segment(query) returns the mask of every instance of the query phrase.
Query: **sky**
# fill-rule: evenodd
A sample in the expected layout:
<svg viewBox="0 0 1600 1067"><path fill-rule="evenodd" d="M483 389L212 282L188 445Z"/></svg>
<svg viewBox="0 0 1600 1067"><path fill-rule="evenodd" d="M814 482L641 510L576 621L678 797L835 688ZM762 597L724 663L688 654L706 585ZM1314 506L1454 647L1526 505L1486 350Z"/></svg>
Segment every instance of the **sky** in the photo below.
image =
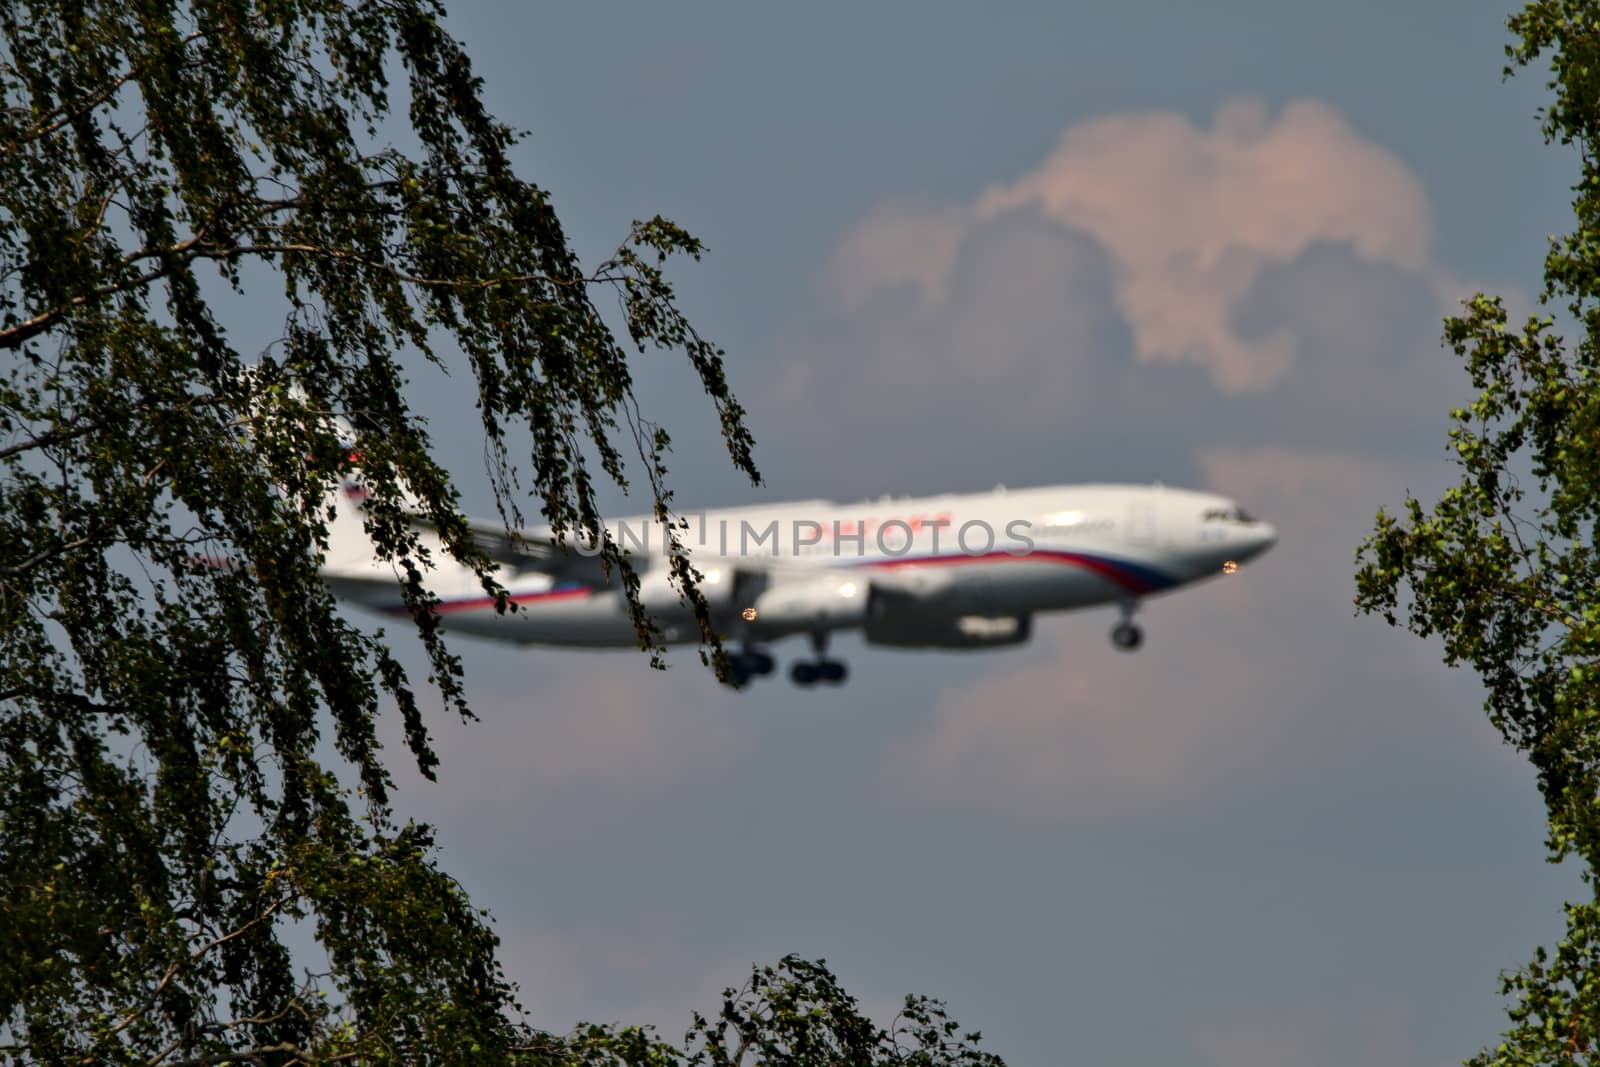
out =
<svg viewBox="0 0 1600 1067"><path fill-rule="evenodd" d="M1479 289L1530 309L1547 235L1564 231L1574 160L1539 138L1540 73L1503 81L1506 5L1475 0L1337 3L1132 1L1118 4L525 5L453 3L447 22L473 55L492 110L527 134L516 157L524 175L550 190L576 248L596 263L636 218L664 213L707 242L708 256L673 271L690 317L727 350L729 379L748 411L765 484L753 488L731 468L686 362L667 354L640 359L644 412L674 433L671 485L684 508L1106 480L1155 481L1227 493L1280 528L1280 545L1239 575L1145 605L1146 648L1131 657L1109 647L1110 610L1047 617L1026 648L953 656L874 650L842 638L851 684L804 692L774 679L739 694L720 689L688 651L655 673L643 655L517 649L459 639L479 723L434 722L443 763L437 785L402 773L397 807L439 827L443 863L495 917L505 963L536 1023L560 1031L582 1020L654 1023L671 1039L758 964L792 952L827 959L870 1013L887 1020L905 993L933 994L1013 1065L1178 1063L1248 1067L1454 1063L1493 1042L1504 1023L1496 976L1560 936L1560 903L1581 893L1574 871L1544 864L1542 814L1531 772L1486 723L1472 677L1443 667L1438 647L1353 613L1353 555L1378 510L1447 486L1446 414L1469 384L1439 340L1441 317ZM464 370L445 380L419 367L416 396L472 511L493 514Z"/></svg>

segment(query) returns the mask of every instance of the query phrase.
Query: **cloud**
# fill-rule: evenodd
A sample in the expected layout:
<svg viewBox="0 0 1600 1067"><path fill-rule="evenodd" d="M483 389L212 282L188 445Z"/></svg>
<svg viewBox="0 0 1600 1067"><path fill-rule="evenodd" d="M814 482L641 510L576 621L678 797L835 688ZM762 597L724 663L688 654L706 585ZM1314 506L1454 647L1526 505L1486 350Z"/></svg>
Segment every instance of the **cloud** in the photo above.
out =
<svg viewBox="0 0 1600 1067"><path fill-rule="evenodd" d="M1012 671L1000 670L944 693L928 729L891 747L886 763L887 779L911 800L1015 816L1089 822L1136 820L1188 802L1269 754L1273 731L1258 729L1264 719L1259 701L1248 699L1256 687L1258 669L1238 646L1247 599L1238 580L1223 587L1161 606L1149 640L1163 647L1133 657L1113 652L1100 629L1081 621L1054 621L1040 628L1048 659Z"/></svg>
<svg viewBox="0 0 1600 1067"><path fill-rule="evenodd" d="M1440 319L1465 290L1431 259L1431 210L1418 180L1392 152L1362 137L1325 104L1298 100L1272 114L1257 100L1223 105L1209 129L1168 113L1097 118L1068 128L1051 156L1013 181L997 182L968 203L892 197L841 235L820 279L826 318L780 343L775 369L751 407L766 435L809 442L798 463L830 469L828 492L926 491L993 484L1108 479L1181 481L1198 473L1191 458L1198 447L1278 440L1306 449L1437 449L1440 433L1415 415L1420 404L1436 403L1454 358L1439 348ZM786 451L766 461L777 482L785 479Z"/></svg>
<svg viewBox="0 0 1600 1067"><path fill-rule="evenodd" d="M1315 101L1291 101L1274 120L1259 99L1236 99L1222 105L1209 132L1171 114L1113 116L1072 127L1044 164L1015 182L990 188L977 200L978 217L1034 205L1050 217L1091 234L1110 251L1118 269L1117 300L1133 329L1136 355L1143 360L1201 362L1226 392L1260 389L1288 370L1293 354L1289 338L1279 331L1244 339L1229 325L1230 312L1263 274L1319 243L1347 244L1368 260L1420 272L1430 268L1431 210L1420 182L1397 157L1355 133L1331 107Z"/></svg>
<svg viewBox="0 0 1600 1067"><path fill-rule="evenodd" d="M1452 353L1442 349L1440 337L1445 309L1428 274L1366 259L1349 246L1319 242L1258 277L1231 310L1229 328L1247 344L1265 336L1279 338L1292 360L1292 370L1259 394L1234 398L1233 408L1249 421L1256 438L1292 442L1300 447L1347 448L1359 442L1362 448L1438 455L1444 441L1444 420L1452 399L1465 401L1470 385Z"/></svg>
<svg viewBox="0 0 1600 1067"><path fill-rule="evenodd" d="M961 291L954 278L963 243L982 223L1022 209L1089 236L1110 255L1117 307L1131 328L1133 355L1142 361L1199 363L1228 394L1262 389L1286 373L1295 356L1293 337L1282 328L1242 335L1231 320L1235 310L1261 280L1318 244L1345 245L1366 261L1417 273L1438 285L1444 274L1431 263L1432 213L1419 179L1396 156L1353 131L1331 107L1315 101L1291 101L1273 118L1262 101L1246 98L1224 103L1209 131L1176 114L1152 113L1099 118L1069 128L1046 161L1013 182L993 185L968 206L894 199L867 216L841 239L826 272L825 288L836 308L852 313L867 305L875 289L910 287L924 304L938 303ZM1008 281L1041 275L1006 270ZM1070 299L1070 290L1061 286L1057 298Z"/></svg>
<svg viewBox="0 0 1600 1067"><path fill-rule="evenodd" d="M1318 1063L1322 1058L1311 1050L1319 1048L1324 1023L1301 1012L1289 1017L1269 1016L1248 1016L1223 1023L1193 1027L1191 1039L1199 1051L1219 1067L1293 1067Z"/></svg>
<svg viewBox="0 0 1600 1067"><path fill-rule="evenodd" d="M849 313L843 333L810 337L794 345L783 360L774 407L787 412L815 411L819 403L860 431L893 441L914 438L935 419L944 432L983 427L989 405L1003 405L1021 425L1048 425L1076 402L1073 385L1094 372L1094 364L1127 352L1126 330L1113 305L1109 263L1103 250L1087 236L1025 209L954 231L938 209L893 209L846 236L826 284L840 289L839 302Z"/></svg>
<svg viewBox="0 0 1600 1067"><path fill-rule="evenodd" d="M1131 420L1157 416L1169 400L1139 406L1126 370L1132 363L1129 332L1115 304L1110 260L1093 238L1025 208L966 227L939 274L939 294L931 293L923 276L903 274L892 284L859 282L837 327L789 340L765 395L752 406L767 434L807 440L815 449L804 459L830 468L830 494L987 487L999 473L1010 481L1045 476L1047 443L1068 427L1084 427L1109 410L1129 411ZM871 272L860 258L841 275L864 278ZM780 478L788 453L766 461ZM993 461L998 454L1018 459L1002 471ZM827 434L820 434L818 412L826 412ZM872 265L881 280L887 269Z"/></svg>
<svg viewBox="0 0 1600 1067"><path fill-rule="evenodd" d="M942 299L958 249L973 221L971 210L957 205L936 203L923 198L889 201L848 231L840 241L825 272L827 295L836 306L846 311L858 310L878 289L910 285L924 302Z"/></svg>
<svg viewBox="0 0 1600 1067"><path fill-rule="evenodd" d="M1193 1025L1187 1029L1195 1049L1218 1067L1318 1067L1335 1062L1350 1067L1385 1067L1410 1061L1414 1054L1415 1014L1407 1005L1395 1003L1394 999L1371 990L1298 1003L1280 1012L1268 1012L1259 1003L1247 1006L1219 1021Z"/></svg>
<svg viewBox="0 0 1600 1067"><path fill-rule="evenodd" d="M544 805L578 797L588 801L559 820L566 836L581 836L586 829L646 800L689 785L735 761L752 744L748 716L740 714L737 695L723 691L701 667L692 650L678 650L667 672L652 671L643 652L586 653L529 651L508 655L458 640L476 684L472 705L480 721L465 723L443 717L430 725L441 760L439 790L407 771L402 781L408 792L429 791L425 803L439 822L523 817L530 800ZM388 742L398 751L401 743L396 736Z"/></svg>
<svg viewBox="0 0 1600 1067"><path fill-rule="evenodd" d="M1136 658L1110 653L1102 632L1113 616L1045 620L1031 649L944 691L928 728L892 743L884 774L904 798L1033 818L1105 821L1168 811L1233 787L1368 755L1375 761L1401 759L1469 695L1459 676L1438 681L1436 651L1353 614L1353 555L1378 507L1449 480L1442 450L1451 383L1466 386L1437 340L1452 281L1432 257L1431 209L1418 180L1394 154L1359 135L1328 105L1299 100L1273 113L1257 100L1228 102L1207 129L1171 113L1112 116L1071 126L1041 164L961 205L898 197L870 213L839 240L822 282L833 325L791 343L774 390L773 420L800 433L825 409L829 426L807 457L852 491L982 488L998 477L1015 484L1127 479L1214 487L1278 523L1283 543L1239 577L1144 606L1150 646ZM1439 699L1397 721L1386 694L1425 690ZM1452 723L1451 743L1499 747L1475 715L1469 728Z"/></svg>
<svg viewBox="0 0 1600 1067"><path fill-rule="evenodd" d="M729 954L709 955L672 934L667 917L631 917L605 927L586 925L567 928L531 923L500 929L512 978L537 1024L564 1033L582 1021L656 1027L658 1038L680 1044L696 1011L710 1016L721 1006L724 989L740 986L749 976L752 961Z"/></svg>
<svg viewBox="0 0 1600 1067"><path fill-rule="evenodd" d="M728 990L743 991L755 966L775 965L782 950L755 943L709 949L700 938L686 938L676 931L670 913L613 918L606 926L584 923L561 927L532 923L497 929L504 939L510 975L537 1024L564 1033L581 1021L655 1027L658 1038L681 1044L695 1012L714 1019ZM869 975L825 959L856 1003L857 1012L878 1026L891 1029L904 1008L905 995L880 988Z"/></svg>

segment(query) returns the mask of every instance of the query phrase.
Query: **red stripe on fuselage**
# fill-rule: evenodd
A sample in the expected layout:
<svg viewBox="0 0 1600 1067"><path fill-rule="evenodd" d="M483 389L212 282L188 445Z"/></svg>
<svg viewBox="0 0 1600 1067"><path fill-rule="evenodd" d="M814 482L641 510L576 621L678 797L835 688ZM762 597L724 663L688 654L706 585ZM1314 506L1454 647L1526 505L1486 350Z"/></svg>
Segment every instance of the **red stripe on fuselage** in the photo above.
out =
<svg viewBox="0 0 1600 1067"><path fill-rule="evenodd" d="M586 597L594 592L586 586L529 593L512 594L507 597L509 603L526 604ZM442 602L433 608L434 613L440 615L487 608L495 608L497 601L492 597L480 597L471 599ZM408 614L408 608L402 606L386 609L392 614Z"/></svg>

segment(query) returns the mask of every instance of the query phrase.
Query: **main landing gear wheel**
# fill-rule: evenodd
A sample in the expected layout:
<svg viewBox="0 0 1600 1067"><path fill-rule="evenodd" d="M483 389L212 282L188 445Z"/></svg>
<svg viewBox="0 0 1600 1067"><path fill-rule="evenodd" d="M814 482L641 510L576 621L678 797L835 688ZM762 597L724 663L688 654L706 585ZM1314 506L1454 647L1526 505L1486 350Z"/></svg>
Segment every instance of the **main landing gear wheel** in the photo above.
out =
<svg viewBox="0 0 1600 1067"><path fill-rule="evenodd" d="M820 681L835 684L842 684L848 677L848 666L841 661L824 659L816 661L796 661L791 668L791 679L798 686L809 687Z"/></svg>
<svg viewBox="0 0 1600 1067"><path fill-rule="evenodd" d="M736 688L744 688L752 678L770 675L775 669L776 664L774 658L762 648L746 648L740 652L728 656L730 678Z"/></svg>
<svg viewBox="0 0 1600 1067"><path fill-rule="evenodd" d="M763 649L756 648L746 650L738 657L745 665L752 676L763 677L773 674L776 664L774 658Z"/></svg>
<svg viewBox="0 0 1600 1067"><path fill-rule="evenodd" d="M1125 621L1114 627L1111 632L1112 643L1119 649L1126 651L1136 651L1143 643L1143 631L1138 625Z"/></svg>
<svg viewBox="0 0 1600 1067"><path fill-rule="evenodd" d="M836 685L844 683L848 674L847 666L841 661L827 659L825 655L829 637L825 630L811 634L812 644L817 657L816 661L798 661L791 666L791 679L797 686L808 687L820 681Z"/></svg>

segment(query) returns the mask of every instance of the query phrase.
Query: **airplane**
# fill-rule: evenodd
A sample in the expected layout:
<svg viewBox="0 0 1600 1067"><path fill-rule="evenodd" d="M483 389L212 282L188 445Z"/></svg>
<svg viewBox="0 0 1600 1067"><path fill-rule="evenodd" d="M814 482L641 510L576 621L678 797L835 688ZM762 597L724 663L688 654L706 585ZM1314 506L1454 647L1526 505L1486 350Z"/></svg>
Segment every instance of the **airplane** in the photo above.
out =
<svg viewBox="0 0 1600 1067"><path fill-rule="evenodd" d="M808 637L814 655L791 663L791 680L801 687L845 682L847 665L826 655L832 633L858 630L867 644L902 649L971 650L1020 645L1029 639L1035 614L1116 604L1120 615L1110 634L1114 647L1131 652L1143 645L1143 631L1133 618L1142 601L1236 570L1274 545L1278 532L1223 496L1156 485L1082 484L912 498L884 498L852 504L807 500L686 515L676 534L697 572L716 630L729 644L730 682L740 688L776 670L768 644L792 636ZM597 648L637 647L639 640L618 581L582 545L556 543L545 529L512 536L500 522L472 522L473 538L501 567L495 576L519 610L500 614L472 570L453 561L427 529L420 530L436 564L427 579L443 629L521 644ZM335 594L363 608L385 614L407 615L393 564L377 559L359 514L366 492L352 476L329 497L334 511L322 573ZM666 529L643 516L606 521L606 529L640 575L639 597L668 644L701 640L691 609L672 580Z"/></svg>

